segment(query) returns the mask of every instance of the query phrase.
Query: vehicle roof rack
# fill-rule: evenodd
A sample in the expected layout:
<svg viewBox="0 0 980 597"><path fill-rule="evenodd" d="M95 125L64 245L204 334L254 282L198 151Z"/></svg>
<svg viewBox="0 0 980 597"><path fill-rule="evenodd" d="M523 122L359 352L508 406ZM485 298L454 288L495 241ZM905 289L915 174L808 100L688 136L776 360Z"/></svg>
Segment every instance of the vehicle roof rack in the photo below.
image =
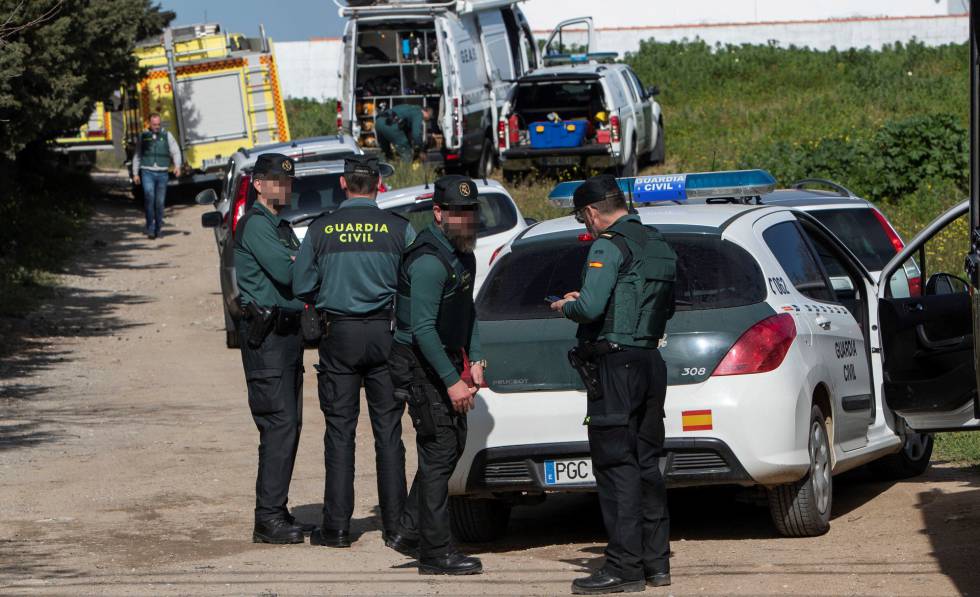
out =
<svg viewBox="0 0 980 597"><path fill-rule="evenodd" d="M706 203L734 203L739 204L760 203L760 197L773 191L777 183L768 171L756 169L746 170L659 175L617 178L618 185L624 193L631 194L633 203L638 206L668 203L684 204L694 200L702 200ZM549 194L548 199L555 207L572 208L574 191L584 182L579 180L559 183Z"/></svg>
<svg viewBox="0 0 980 597"><path fill-rule="evenodd" d="M516 4L520 0L446 0L441 2L424 0L360 0L356 2L356 6L342 3L341 0L332 0L338 8L338 12L341 17L408 14L431 13L453 11L460 13L470 12L479 9L486 9Z"/></svg>
<svg viewBox="0 0 980 597"><path fill-rule="evenodd" d="M807 185L822 185L830 188L835 191L841 196L856 197L854 193L842 185L831 180L822 178L805 178L795 182L791 188L798 190L804 190Z"/></svg>

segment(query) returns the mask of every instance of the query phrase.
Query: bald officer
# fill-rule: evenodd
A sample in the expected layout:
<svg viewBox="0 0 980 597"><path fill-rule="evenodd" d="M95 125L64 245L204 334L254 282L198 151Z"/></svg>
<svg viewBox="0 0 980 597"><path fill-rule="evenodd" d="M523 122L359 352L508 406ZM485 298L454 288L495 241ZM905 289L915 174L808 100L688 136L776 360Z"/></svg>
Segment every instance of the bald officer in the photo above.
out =
<svg viewBox="0 0 980 597"><path fill-rule="evenodd" d="M415 231L404 217L380 209L375 202L382 167L391 174L391 168L374 157L358 155L346 159L341 185L347 197L337 210L312 222L297 257L293 289L298 297L315 304L325 331L319 346L320 361L317 367L320 405L325 417L324 458L326 472L322 526L310 536L313 544L334 547L350 547L349 527L354 505L354 472L355 434L360 404L360 386L364 384L375 441L378 490L385 535L395 530L406 498L405 461L401 422L405 402L395 399L387 364L392 341L393 299L397 289L398 269L402 251L415 239Z"/></svg>

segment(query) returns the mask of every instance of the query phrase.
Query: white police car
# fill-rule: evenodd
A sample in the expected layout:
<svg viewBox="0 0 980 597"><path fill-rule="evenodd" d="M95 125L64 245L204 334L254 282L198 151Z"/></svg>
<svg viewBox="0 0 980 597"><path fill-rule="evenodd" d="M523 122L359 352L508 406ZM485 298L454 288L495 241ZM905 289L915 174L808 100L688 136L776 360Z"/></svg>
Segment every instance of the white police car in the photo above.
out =
<svg viewBox="0 0 980 597"><path fill-rule="evenodd" d="M847 246L814 217L796 208L759 203L775 187L773 178L762 170L621 179L620 184L631 191L644 223L658 227L678 254L677 311L668 324L663 354L668 366L665 455L661 462L669 486L728 484L767 487L773 522L780 533L790 536L815 536L829 529L834 475L870 462L895 477L918 475L929 465L931 438L909 431L977 425L969 296L948 274L934 274L923 296L892 297L892 283L879 284ZM508 244L497 258L477 299L482 341L488 362L487 383L469 417L468 445L451 481L453 529L464 540L490 540L504 530L511 504L556 491L594 491L584 417L587 400L565 354L574 342L575 324L549 310L545 297L579 289L581 266L593 238L571 216L532 225ZM890 281L921 245L918 237L883 266L880 279ZM576 183L561 183L551 195L568 205Z"/></svg>

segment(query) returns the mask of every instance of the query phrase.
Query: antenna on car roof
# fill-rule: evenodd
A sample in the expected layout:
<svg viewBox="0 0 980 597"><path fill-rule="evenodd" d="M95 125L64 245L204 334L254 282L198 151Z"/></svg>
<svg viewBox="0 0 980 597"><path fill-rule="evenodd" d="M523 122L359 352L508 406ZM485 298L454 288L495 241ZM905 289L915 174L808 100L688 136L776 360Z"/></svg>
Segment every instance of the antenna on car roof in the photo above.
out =
<svg viewBox="0 0 980 597"><path fill-rule="evenodd" d="M422 164L424 176L424 185L425 183L424 189L427 190L429 189L428 171L427 164L427 160L423 159Z"/></svg>

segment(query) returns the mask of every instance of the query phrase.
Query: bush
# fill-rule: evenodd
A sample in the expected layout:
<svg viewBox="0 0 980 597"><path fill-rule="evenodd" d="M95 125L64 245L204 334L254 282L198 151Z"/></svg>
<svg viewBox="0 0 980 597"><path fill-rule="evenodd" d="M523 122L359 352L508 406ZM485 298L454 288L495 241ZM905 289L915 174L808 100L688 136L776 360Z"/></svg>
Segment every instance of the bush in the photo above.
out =
<svg viewBox="0 0 980 597"><path fill-rule="evenodd" d="M333 134L337 133L336 122L336 100L331 100L322 103L308 98L285 99L286 110L292 139L296 139Z"/></svg>

